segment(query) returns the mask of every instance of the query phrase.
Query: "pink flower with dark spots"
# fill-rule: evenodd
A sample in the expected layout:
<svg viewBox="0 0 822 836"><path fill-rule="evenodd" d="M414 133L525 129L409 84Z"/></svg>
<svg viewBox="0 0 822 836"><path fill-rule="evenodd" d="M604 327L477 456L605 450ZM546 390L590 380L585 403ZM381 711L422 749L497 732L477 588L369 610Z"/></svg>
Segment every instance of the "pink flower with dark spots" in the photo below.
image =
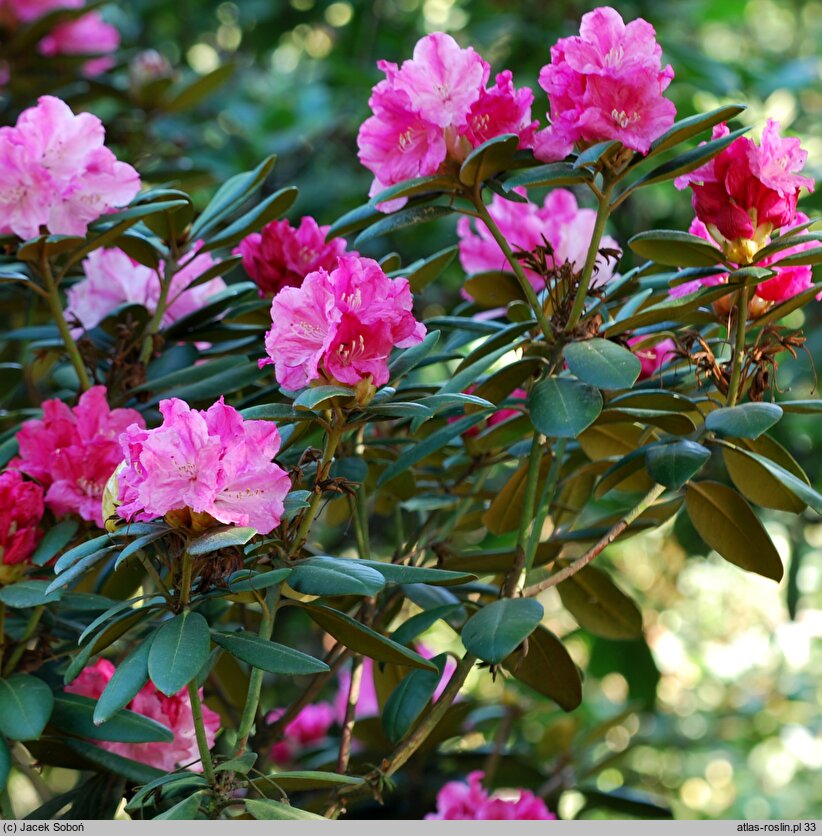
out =
<svg viewBox="0 0 822 836"><path fill-rule="evenodd" d="M625 147L646 154L653 142L673 124L676 111L672 102L662 95L673 77L671 65L662 67L661 48L655 38L655 30L646 20L638 19L625 24L618 12L610 7L600 7L584 15L581 22L580 35L561 39L551 49L551 63L542 68L538 81L549 97L551 126L537 136L534 153L540 160L551 161L565 158L577 143L590 144L608 140L620 141Z"/></svg>
<svg viewBox="0 0 822 836"><path fill-rule="evenodd" d="M241 241L236 252L242 256L244 269L258 286L261 296L273 295L285 287L299 287L306 275L319 269L332 270L336 265L337 259L346 252L346 241L338 237L326 243L326 235L331 227L318 225L314 218L307 216L302 218L298 227L294 227L286 220L274 221L265 226L260 233L253 233Z"/></svg>
<svg viewBox="0 0 822 836"><path fill-rule="evenodd" d="M93 11L74 20L58 24L38 45L38 50L42 56L50 57L61 55L97 55L101 56L90 60L83 65L83 74L90 77L99 75L115 66L115 59L105 53L113 53L120 47L120 34L116 27L104 21L99 12Z"/></svg>
<svg viewBox="0 0 822 836"><path fill-rule="evenodd" d="M37 480L46 491L45 503L56 515L77 514L82 518L103 528L101 500L106 483L122 459L118 437L129 426L143 426L142 416L133 409L109 409L105 386L96 386L83 393L74 409L57 399L48 400L43 403L43 418L26 421L17 435L19 454L9 465Z"/></svg>
<svg viewBox="0 0 822 836"><path fill-rule="evenodd" d="M104 144L105 133L100 119L88 113L74 114L65 102L52 96L42 96L38 103L21 114L15 127L0 129L0 216L0 233L17 235L22 238L36 237L44 227L52 234L85 235L89 224L104 214L129 203L140 189L140 175L129 165L119 161Z"/></svg>
<svg viewBox="0 0 822 836"><path fill-rule="evenodd" d="M179 399L162 400L159 406L164 421L160 427L147 430L136 424L129 426L119 439L126 465L119 475L118 515L127 520L147 521L187 508L193 512L207 514L221 523L252 527L266 535L279 524L284 509L283 501L290 488L290 480L285 472L271 461L281 446L279 432L274 424L266 421L244 420L234 408L225 405L222 398L206 411L194 410Z"/></svg>
<svg viewBox="0 0 822 836"><path fill-rule="evenodd" d="M495 195L487 209L515 251L531 252L548 244L553 248L553 261L557 266L569 261L576 270L582 270L593 233L596 213L591 209L580 208L572 192L564 189L554 189L548 193L542 206L530 202L524 203L510 201ZM510 265L496 241L483 224L474 225L469 218L460 218L457 229L460 240L460 260L464 270L470 274L492 271L510 271ZM594 286L602 285L613 277L615 265L613 259L598 255L594 277ZM526 267L525 272L535 289L541 290L545 287L544 278ZM606 236L602 239L601 249L621 250L613 238ZM525 196L525 189L517 189L518 193Z"/></svg>
<svg viewBox="0 0 822 836"><path fill-rule="evenodd" d="M169 728L174 734L173 742L126 743L94 741L95 745L120 756L152 766L167 773L183 766L195 772L202 772L189 695L186 688L169 697L160 692L152 682L148 682L125 708L153 720ZM101 659L93 665L87 666L73 682L65 688L66 692L88 697L97 700L115 673L115 667L109 660ZM221 725L220 716L203 703L202 711L207 743L211 749ZM199 693L201 700L203 693L201 688Z"/></svg>
<svg viewBox="0 0 822 836"><path fill-rule="evenodd" d="M0 471L0 565L9 566L23 563L31 557L41 537L38 527L44 512L44 504L43 489L36 483L24 480L19 472L14 470Z"/></svg>
<svg viewBox="0 0 822 836"><path fill-rule="evenodd" d="M485 774L481 771L473 771L467 777L467 783L456 781L445 783L437 797L437 812L425 815L426 820L553 820L557 817L550 812L544 802L528 790L519 789L516 798L509 798L498 795L492 795L481 785Z"/></svg>
<svg viewBox="0 0 822 836"><path fill-rule="evenodd" d="M382 385L388 381L388 358L393 347L408 347L421 341L425 333L425 327L416 321L412 312L412 299L407 280L403 278L389 279L376 261L356 256L346 256L339 259L336 268L330 272L322 269L308 275L300 288L285 288L274 297L271 310L272 326L266 335L266 347L269 357L260 365L273 364L278 382L286 389L296 391L321 378L354 386L369 376L374 385Z"/></svg>

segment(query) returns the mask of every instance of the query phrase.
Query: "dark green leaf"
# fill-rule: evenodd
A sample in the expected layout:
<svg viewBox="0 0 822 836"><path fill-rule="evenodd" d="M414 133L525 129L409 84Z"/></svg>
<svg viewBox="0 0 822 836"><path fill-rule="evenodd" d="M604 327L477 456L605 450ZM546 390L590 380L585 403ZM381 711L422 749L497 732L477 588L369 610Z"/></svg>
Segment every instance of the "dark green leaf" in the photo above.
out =
<svg viewBox="0 0 822 836"><path fill-rule="evenodd" d="M414 670L403 677L391 693L381 713L382 725L391 742L398 742L409 732L426 708L433 696L442 677L447 656L441 653L431 660L437 667L437 671Z"/></svg>
<svg viewBox="0 0 822 836"><path fill-rule="evenodd" d="M454 572L433 568L412 566L369 560L359 560L358 563L365 565L377 571L387 583L398 584L423 583L432 585L447 586L466 583L476 579L475 575L459 572Z"/></svg>
<svg viewBox="0 0 822 836"><path fill-rule="evenodd" d="M281 568L270 571L259 573L249 573L244 570L232 576L228 580L228 587L230 592L236 593L254 590L259 590L266 589L279 584L292 573L290 568Z"/></svg>
<svg viewBox="0 0 822 836"><path fill-rule="evenodd" d="M599 390L578 380L560 377L552 377L542 381L532 388L528 401L531 421L536 429L547 436L561 438L574 438L594 422L602 410L603 402Z"/></svg>
<svg viewBox="0 0 822 836"><path fill-rule="evenodd" d="M564 350L564 356L570 371L583 382L602 389L619 389L630 388L638 378L641 371L641 362L633 352L613 342L599 338L569 343Z"/></svg>
<svg viewBox="0 0 822 836"><path fill-rule="evenodd" d="M172 696L193 681L208 658L210 646L210 638L208 624L205 618L198 613L187 611L176 616L162 625L154 636L149 653L148 662L148 669L151 680L161 692L168 696Z"/></svg>
<svg viewBox="0 0 822 836"><path fill-rule="evenodd" d="M468 295L481 306L489 308L503 307L513 301L521 301L526 299L525 294L516 278L513 274L500 271L492 271L472 275L464 282L464 288Z"/></svg>
<svg viewBox="0 0 822 836"><path fill-rule="evenodd" d="M511 654L539 625L544 614L543 606L534 599L518 598L520 599L501 599L485 606L467 620L463 628L461 636L466 649L481 659L492 664L498 664Z"/></svg>
<svg viewBox="0 0 822 836"><path fill-rule="evenodd" d="M717 409L708 414L705 420L706 429L722 437L728 437L756 439L779 421L783 413L782 409L778 404L762 402L751 402L736 406Z"/></svg>
<svg viewBox="0 0 822 836"><path fill-rule="evenodd" d="M325 820L323 817L315 814L272 799L262 798L264 799L246 799L245 804L246 810L256 820Z"/></svg>
<svg viewBox="0 0 822 836"><path fill-rule="evenodd" d="M436 220L451 214L456 210L448 206L432 205L424 205L403 209L378 221L359 234L353 245L358 246L368 241L385 234L392 233L398 230Z"/></svg>
<svg viewBox="0 0 822 836"><path fill-rule="evenodd" d="M308 655L281 644L261 638L253 633L242 631L234 633L228 633L213 631L212 636L215 642L237 658L254 667L274 673L290 675L308 675L329 671L328 665Z"/></svg>
<svg viewBox="0 0 822 836"><path fill-rule="evenodd" d="M154 817L154 820L192 820L196 818L202 803L208 797L205 792L199 791L191 795Z"/></svg>
<svg viewBox="0 0 822 836"><path fill-rule="evenodd" d="M12 758L10 750L5 740L0 735L0 791L5 790L12 763Z"/></svg>
<svg viewBox="0 0 822 836"><path fill-rule="evenodd" d="M296 563L289 579L289 585L296 591L304 594L322 596L356 595L366 597L374 596L385 586L385 580L380 573L360 560L350 559L341 559L325 556L309 557Z"/></svg>
<svg viewBox="0 0 822 836"><path fill-rule="evenodd" d="M25 579L13 584L0 588L0 602L15 608L30 608L58 601L62 594L59 590L48 592L49 582L44 580Z"/></svg>
<svg viewBox="0 0 822 836"><path fill-rule="evenodd" d="M148 667L148 658L153 637L149 637L141 642L118 666L102 693L93 712L93 722L97 724L104 723L111 718L131 701L147 682L149 678Z"/></svg>
<svg viewBox="0 0 822 836"><path fill-rule="evenodd" d="M188 109L196 105L211 95L218 89L230 78L234 71L234 64L227 63L185 85L179 90L172 93L163 104L163 109L172 112L177 112Z"/></svg>
<svg viewBox="0 0 822 836"><path fill-rule="evenodd" d="M649 474L657 482L671 489L678 489L701 470L710 458L710 451L698 443L688 440L684 440L674 443L651 447L646 454L646 466Z"/></svg>
<svg viewBox="0 0 822 836"><path fill-rule="evenodd" d="M42 680L27 674L15 674L5 679L0 679L0 733L12 740L38 740L51 715L54 703L54 698L51 690Z"/></svg>
<svg viewBox="0 0 822 836"><path fill-rule="evenodd" d="M524 170L516 173L506 178L503 184L503 189L510 192L519 187L538 187L549 186L553 187L578 184L588 182L593 179L593 174L589 169L577 168L571 163L565 162L557 162Z"/></svg>
<svg viewBox="0 0 822 836"><path fill-rule="evenodd" d="M98 724L93 721L96 703L94 699L77 694L66 693L56 696L50 723L62 731L79 737L97 740L131 743L158 742L173 742L174 734L169 728L146 716L125 710L116 711L107 722Z"/></svg>
<svg viewBox="0 0 822 836"><path fill-rule="evenodd" d="M519 137L514 134L502 134L483 143L476 148L467 156L460 169L459 176L460 182L467 186L473 187L476 183L481 183L498 173L508 168L518 147Z"/></svg>
<svg viewBox="0 0 822 836"><path fill-rule="evenodd" d="M188 553L193 556L208 554L228 547L245 545L257 534L256 530L250 527L224 526L209 530L192 541L188 547Z"/></svg>
<svg viewBox="0 0 822 836"><path fill-rule="evenodd" d="M48 562L71 541L78 529L78 523L73 520L64 520L48 530L32 556L31 560L34 565L43 566Z"/></svg>
<svg viewBox="0 0 822 836"><path fill-rule="evenodd" d="M349 399L354 396L353 388L341 386L327 385L325 386L311 387L304 390L294 401L294 408L301 407L310 410L312 410L335 397L344 397Z"/></svg>
<svg viewBox="0 0 822 836"><path fill-rule="evenodd" d="M557 589L563 604L582 627L595 635L612 639L632 639L642 635L643 620L641 611L635 602L619 589L605 572L593 566L587 566L558 585Z"/></svg>
<svg viewBox="0 0 822 836"><path fill-rule="evenodd" d="M400 644L407 644L415 639L439 620L460 615L464 618L464 607L458 603L451 603L425 610L403 622L392 634L392 639Z"/></svg>
<svg viewBox="0 0 822 836"><path fill-rule="evenodd" d="M677 121L674 125L653 143L646 159L675 146L688 139L712 128L718 124L729 121L744 111L746 107L740 104L733 104L719 107L706 113L697 114Z"/></svg>
<svg viewBox="0 0 822 836"><path fill-rule="evenodd" d="M634 236L627 242L632 250L642 257L649 259L658 264L680 267L708 267L716 265L724 259L719 249L698 236L675 230L651 230Z"/></svg>

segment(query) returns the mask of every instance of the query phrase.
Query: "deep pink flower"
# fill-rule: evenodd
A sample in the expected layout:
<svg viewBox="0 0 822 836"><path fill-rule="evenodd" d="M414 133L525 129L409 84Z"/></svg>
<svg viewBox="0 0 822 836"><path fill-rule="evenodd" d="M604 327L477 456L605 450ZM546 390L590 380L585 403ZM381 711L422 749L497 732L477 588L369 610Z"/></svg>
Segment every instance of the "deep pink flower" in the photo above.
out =
<svg viewBox="0 0 822 836"><path fill-rule="evenodd" d="M299 287L306 275L320 269L333 270L339 257L346 252L346 240L337 237L326 243L325 239L330 227L318 225L314 218L307 216L301 219L299 226L295 228L286 220L274 221L265 226L260 233L253 233L241 241L236 252L242 256L244 269L259 287L260 295L274 295L284 287Z"/></svg>
<svg viewBox="0 0 822 836"><path fill-rule="evenodd" d="M74 114L61 99L43 95L38 101L38 105L22 112L14 128L0 128L0 234L12 233L24 238L35 237L44 226L53 234L85 235L89 223L106 213L129 203L140 189L140 177L130 165L118 161L111 151L104 146L105 133L100 119L88 113Z"/></svg>
<svg viewBox="0 0 822 836"><path fill-rule="evenodd" d="M757 262L757 266L768 267L776 271L777 275L757 285L752 302L755 303L757 299L776 304L783 302L810 288L813 284L812 266L806 265L780 267L781 260L815 247L816 243L812 241L787 248ZM720 273L674 286L669 292L672 297L680 297L694 292L702 286L713 286L726 283L728 279L728 273ZM702 221L695 217L689 228L689 232L702 238L718 248L719 246ZM800 212L795 215L795 225L800 226L809 220L807 216ZM778 231L783 235L793 228L789 226Z"/></svg>
<svg viewBox="0 0 822 836"><path fill-rule="evenodd" d="M759 146L746 137L739 137L704 166L675 180L676 187L682 189L690 185L693 192L693 204L696 215L732 260L743 261L742 256L749 256L766 243L773 230L795 224L797 199L802 186L813 192L814 179L799 174L807 158L807 152L801 149L798 138L780 138L778 121L768 120ZM729 135L726 124L714 127L713 139Z"/></svg>
<svg viewBox="0 0 822 836"><path fill-rule="evenodd" d="M0 9L8 9L16 19L22 22L27 22L35 20L59 9L73 9L82 8L87 0L0 0Z"/></svg>
<svg viewBox="0 0 822 836"><path fill-rule="evenodd" d="M284 388L295 391L324 376L329 380L355 385L370 375L374 385L381 385L388 381L388 357L393 346L408 347L421 341L426 329L413 318L411 292L405 278L389 279L374 260L346 255L331 272L321 269L308 275L300 288L286 287L274 297L271 310L272 326L266 336L266 348L270 359L260 362L275 365L277 380Z"/></svg>
<svg viewBox="0 0 822 836"><path fill-rule="evenodd" d="M554 189L548 193L542 207L532 203L513 202L495 195L489 207L489 212L514 250L531 251L548 243L554 250L553 262L559 266L568 260L578 271L583 267L593 233L596 213L591 209L580 208L572 192L564 189ZM484 224L473 225L469 218L460 218L457 229L460 240L460 262L468 274L511 269L502 251ZM594 286L603 284L613 277L614 261L599 255L594 276ZM525 269L526 274L536 290L544 289L544 279L534 271ZM620 250L613 238L606 236L602 239L601 248ZM523 188L517 192L525 196Z"/></svg>
<svg viewBox="0 0 822 836"><path fill-rule="evenodd" d="M361 127L358 137L359 159L376 176L369 194L373 196L391 186L412 178L435 174L449 157L460 163L473 148L494 137L508 133L518 134L520 148L530 148L534 143L537 125L529 115L534 93L528 88L515 89L509 70L497 75L494 87L486 88L491 68L472 48L462 49L452 37L443 33L434 33L422 38L415 47L413 57L400 66L381 60L377 65L387 76L373 88L369 101L373 114ZM405 197L380 203L380 210L391 211L405 204Z"/></svg>
<svg viewBox="0 0 822 836"><path fill-rule="evenodd" d="M117 62L105 53L115 53L120 44L120 33L114 26L104 21L99 12L93 11L74 20L58 24L38 45L38 50L43 56L52 57L58 55L101 55L83 64L83 71L86 76L93 77L111 69Z"/></svg>
<svg viewBox="0 0 822 836"><path fill-rule="evenodd" d="M665 338L653 344L645 346L632 350L641 363L640 380L648 379L652 377L659 371L661 367L671 359L676 348L674 341L670 338ZM628 339L628 345L633 346L646 340L646 336L636 336Z"/></svg>
<svg viewBox="0 0 822 836"><path fill-rule="evenodd" d="M94 742L101 748L126 758L147 764L163 771L169 772L185 765L194 772L202 772L188 692L185 688L176 694L168 697L163 694L149 681L125 708L163 724L174 733L173 742L121 743L104 741ZM114 665L106 659L101 659L93 665L86 667L74 681L65 688L66 692L98 699L116 671ZM203 703L202 710L208 746L212 747L221 724L220 716ZM202 700L202 688L199 693Z"/></svg>
<svg viewBox="0 0 822 836"><path fill-rule="evenodd" d="M105 386L96 386L83 393L74 409L57 399L48 400L43 403L43 418L26 421L18 434L19 456L9 464L36 480L46 489L45 503L57 515L74 513L103 528L101 500L106 483L122 459L118 438L128 425L143 425L142 415L131 409L109 409Z"/></svg>
<svg viewBox="0 0 822 836"><path fill-rule="evenodd" d="M291 485L286 472L271 461L279 449L280 437L275 424L265 421L245 420L221 398L206 411L193 410L180 399L162 400L159 407L164 420L160 427L146 431L136 424L129 426L120 439L126 466L119 476L119 515L126 520L148 521L185 508L197 513L205 513L222 523L252 527L266 535L279 524L283 511L283 501Z"/></svg>
<svg viewBox="0 0 822 836"><path fill-rule="evenodd" d="M517 799L511 799L490 795L482 785L484 775L483 771L473 771L467 777L467 783L456 781L446 783L439 792L437 799L437 812L425 815L426 820L553 820L557 817L550 812L542 800L529 791L520 789Z"/></svg>
<svg viewBox="0 0 822 836"><path fill-rule="evenodd" d="M671 66L661 67L661 46L656 42L654 28L642 18L625 24L617 11L609 7L600 7L584 15L581 22L580 35L561 39L551 49L551 63L542 68L539 82L549 97L551 126L536 137L535 156L546 161L563 159L578 142L591 144L606 140L617 140L626 147L645 154L652 143L673 124L676 112L674 104L662 95L673 77Z"/></svg>
<svg viewBox="0 0 822 836"><path fill-rule="evenodd" d="M15 470L0 472L0 564L7 566L19 564L27 560L33 553L41 537L38 527L44 511L43 489L34 482L24 481L20 473Z"/></svg>
<svg viewBox="0 0 822 836"><path fill-rule="evenodd" d="M131 259L124 251L113 249L99 249L92 252L83 262L85 278L69 287L66 314L67 321L79 323L73 332L75 336L94 327L116 308L124 304L133 303L143 305L153 314L156 310L161 291L160 276L164 275L165 264L161 261L156 271ZM227 287L220 276L189 289L189 285L218 262L209 253L197 254L201 242L196 242L192 250L181 263L181 268L173 278L167 299L167 306L162 319L162 326L168 326L178 319L201 308L210 297Z"/></svg>
<svg viewBox="0 0 822 836"><path fill-rule="evenodd" d="M282 739L272 746L269 757L275 764L286 765L292 763L298 758L303 748L326 738L329 730L335 721L334 707L325 701L305 706L294 719L289 722L285 727ZM277 709L267 715L266 722L273 725L282 715L285 709Z"/></svg>

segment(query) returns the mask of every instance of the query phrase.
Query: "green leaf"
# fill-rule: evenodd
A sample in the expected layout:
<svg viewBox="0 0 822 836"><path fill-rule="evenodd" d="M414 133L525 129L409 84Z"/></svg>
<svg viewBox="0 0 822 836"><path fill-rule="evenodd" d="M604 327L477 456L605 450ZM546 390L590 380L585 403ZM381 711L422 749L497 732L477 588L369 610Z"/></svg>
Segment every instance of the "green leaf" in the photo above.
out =
<svg viewBox="0 0 822 836"><path fill-rule="evenodd" d="M822 240L822 232L812 232L803 234L784 234L774 239L767 245L761 249L753 256L752 261L755 263L760 263L765 259L783 250L792 248L800 244L815 243ZM782 265L785 261L779 260L778 264ZM807 250L804 252L813 252L813 250Z"/></svg>
<svg viewBox="0 0 822 836"><path fill-rule="evenodd" d="M412 294L419 294L429 284L441 275L448 267L454 259L459 248L456 244L441 250L424 260L409 265L404 271L399 271L408 279Z"/></svg>
<svg viewBox="0 0 822 836"><path fill-rule="evenodd" d="M815 265L822 264L822 247L816 247L779 259L777 266L781 268L786 267L805 265Z"/></svg>
<svg viewBox="0 0 822 836"><path fill-rule="evenodd" d="M432 698L441 680L447 658L446 654L440 654L431 660L437 667L437 671L415 670L403 677L391 693L381 713L382 725L389 739L395 743L399 741L408 733L425 710Z"/></svg>
<svg viewBox="0 0 822 836"><path fill-rule="evenodd" d="M700 537L725 559L746 570L762 575L778 582L783 574L783 567L777 551L759 519L736 491L720 483L709 481L688 484L686 495L686 509L689 517Z"/></svg>
<svg viewBox="0 0 822 836"><path fill-rule="evenodd" d="M318 820L327 821L323 817L278 801L266 799L246 799L245 805L247 811L255 820Z"/></svg>
<svg viewBox="0 0 822 836"><path fill-rule="evenodd" d="M721 251L696 235L675 230L651 230L634 235L628 242L630 248L641 257L649 259L658 264L680 267L708 267L716 265L724 260Z"/></svg>
<svg viewBox="0 0 822 836"><path fill-rule="evenodd" d="M698 443L688 440L683 440L674 443L650 447L646 454L646 468L651 477L657 482L671 489L678 489L700 471L710 458L710 451Z"/></svg>
<svg viewBox="0 0 822 836"><path fill-rule="evenodd" d="M54 566L54 571L59 574L69 568L80 560L108 546L111 542L111 538L106 534L84 542L64 553L56 562Z"/></svg>
<svg viewBox="0 0 822 836"><path fill-rule="evenodd" d="M352 398L355 394L352 388L349 387L330 385L325 386L311 387L304 390L294 401L294 407L297 408L301 407L310 410L312 410L335 397L344 397L348 399Z"/></svg>
<svg viewBox="0 0 822 836"><path fill-rule="evenodd" d="M189 543L188 553L193 556L208 554L226 548L234 546L242 546L249 542L257 533L255 529L248 527L241 527L232 525L210 529Z"/></svg>
<svg viewBox="0 0 822 836"><path fill-rule="evenodd" d="M600 163L608 158L619 146L618 142L611 140L607 140L601 142L595 143L578 154L573 164L574 168L580 168L584 166L590 166L597 167Z"/></svg>
<svg viewBox="0 0 822 836"><path fill-rule="evenodd" d="M705 420L706 429L722 437L728 437L756 439L779 421L783 413L782 409L778 404L761 402L751 402L736 406L717 409L708 414Z"/></svg>
<svg viewBox="0 0 822 836"><path fill-rule="evenodd" d="M104 723L111 718L131 701L149 680L148 663L149 653L152 642L152 636L145 640L120 663L102 693L93 712L93 722L97 724Z"/></svg>
<svg viewBox="0 0 822 836"><path fill-rule="evenodd" d="M667 131L653 143L646 159L671 148L690 138L710 129L720 123L729 121L744 111L746 107L740 104L732 104L720 107L703 114L698 114L679 120Z"/></svg>
<svg viewBox="0 0 822 836"><path fill-rule="evenodd" d="M509 193L518 187L541 187L548 186L555 187L590 182L593 178L593 174L589 169L577 168L571 163L565 162L558 162L523 170L505 178L502 188Z"/></svg>
<svg viewBox="0 0 822 836"><path fill-rule="evenodd" d="M9 606L20 609L34 607L58 601L62 594L59 590L48 592L50 581L25 579L14 584L0 588L0 601Z"/></svg>
<svg viewBox="0 0 822 836"><path fill-rule="evenodd" d="M551 377L542 381L532 388L528 399L531 421L537 430L547 436L559 438L575 438L595 421L602 411L603 401L599 390L578 380L561 377Z"/></svg>
<svg viewBox="0 0 822 836"><path fill-rule="evenodd" d="M750 451L724 444L722 452L724 463L731 479L738 491L748 500L759 506L799 514L805 509L806 503L802 500L782 482L780 478L771 473L767 468L751 456Z"/></svg>
<svg viewBox="0 0 822 836"><path fill-rule="evenodd" d="M447 586L466 583L476 580L476 576L467 573L447 571L435 568L412 566L369 560L356 561L379 572L386 582L401 585L413 583L422 583L441 586Z"/></svg>
<svg viewBox="0 0 822 836"><path fill-rule="evenodd" d="M318 789L360 786L364 783L363 778L322 771L292 771L288 772L276 772L269 776L256 779L248 783L260 794L302 791Z"/></svg>
<svg viewBox="0 0 822 836"><path fill-rule="evenodd" d="M724 137L709 141L674 158L657 167L632 184L627 191L632 191L649 185L674 179L697 169L716 156L738 138L750 129L746 127L732 132Z"/></svg>
<svg viewBox="0 0 822 836"><path fill-rule="evenodd" d="M392 382L411 371L433 352L439 341L441 332L437 330L429 331L421 343L407 349L403 350L394 357L389 364L389 369Z"/></svg>
<svg viewBox="0 0 822 836"><path fill-rule="evenodd" d="M483 143L474 149L466 158L460 167L459 176L460 182L465 185L471 187L486 180L509 167L517 150L520 138L514 134L502 134Z"/></svg>
<svg viewBox="0 0 822 836"><path fill-rule="evenodd" d="M557 589L564 606L582 627L597 636L612 639L631 639L641 637L643 620L641 611L635 602L617 587L606 573L594 566L587 566L558 585Z"/></svg>
<svg viewBox="0 0 822 836"><path fill-rule="evenodd" d="M296 562L289 580L289 586L298 592L309 595L326 596L354 595L369 597L377 594L386 585L382 574L359 560L351 559L341 559L325 556L315 556Z"/></svg>
<svg viewBox="0 0 822 836"><path fill-rule="evenodd" d="M227 771L239 774L247 775L254 766L259 756L253 752L247 752L242 755L223 762L215 766L215 772Z"/></svg>
<svg viewBox="0 0 822 836"><path fill-rule="evenodd" d="M78 523L74 520L66 520L59 523L47 531L31 558L32 563L37 566L43 566L48 562L71 541L78 529Z"/></svg>
<svg viewBox="0 0 822 836"><path fill-rule="evenodd" d="M630 388L637 380L641 371L641 362L632 351L611 341L599 338L569 343L564 350L564 356L570 371L583 382L602 389L621 389Z"/></svg>
<svg viewBox="0 0 822 836"><path fill-rule="evenodd" d="M432 205L424 205L404 209L383 218L372 225L358 235L354 242L354 246L359 246L368 241L385 234L393 233L398 230L418 225L442 218L453 213L454 209L448 206Z"/></svg>
<svg viewBox="0 0 822 836"><path fill-rule="evenodd" d="M198 791L179 802L163 812L155 816L153 820L191 820L195 819L200 809L201 804L209 795L203 791Z"/></svg>
<svg viewBox="0 0 822 836"><path fill-rule="evenodd" d="M204 617L198 613L187 611L176 616L162 625L156 633L149 650L148 667L150 679L164 695L172 696L193 681L208 658L210 646L210 639L208 623Z"/></svg>
<svg viewBox="0 0 822 836"><path fill-rule="evenodd" d="M523 301L526 297L516 277L510 273L499 271L491 271L472 275L464 282L464 289L473 300L483 307L492 308L503 307L513 301Z"/></svg>
<svg viewBox="0 0 822 836"><path fill-rule="evenodd" d="M218 89L232 76L235 68L233 64L227 63L185 85L179 90L170 95L162 105L164 111L177 112L191 108L213 94Z"/></svg>
<svg viewBox="0 0 822 836"><path fill-rule="evenodd" d="M413 616L399 626L392 635L392 639L400 644L406 645L423 633L439 620L461 615L464 619L464 607L458 603L452 603L439 606L421 612Z"/></svg>
<svg viewBox="0 0 822 836"><path fill-rule="evenodd" d="M306 610L312 619L324 630L353 652L361 654L377 661L430 670L434 669L433 664L417 653L363 625L346 614L328 607L309 605Z"/></svg>
<svg viewBox="0 0 822 836"><path fill-rule="evenodd" d="M51 715L54 704L54 697L50 688L40 679L27 674L15 674L5 679L0 679L0 733L12 740L38 740Z"/></svg>
<svg viewBox="0 0 822 836"><path fill-rule="evenodd" d="M273 673L291 675L308 675L329 671L328 665L308 655L281 644L260 638L256 634L244 631L229 633L213 631L211 636L215 642L237 658L254 667Z"/></svg>
<svg viewBox="0 0 822 836"><path fill-rule="evenodd" d="M157 540L162 538L169 534L171 528L160 528L135 539L126 545L120 553L115 563L115 570L126 560L131 556Z"/></svg>
<svg viewBox="0 0 822 836"><path fill-rule="evenodd" d="M822 412L822 400L796 400L794 401L781 401L779 405L781 406L784 412L803 414L814 414Z"/></svg>
<svg viewBox="0 0 822 836"><path fill-rule="evenodd" d="M47 588L48 593L66 586L90 569L102 560L117 550L117 546L110 546L93 553L83 558L75 563L69 568L63 571L51 582Z"/></svg>
<svg viewBox="0 0 822 836"><path fill-rule="evenodd" d="M139 784L147 783L161 777L166 777L165 773L153 767L112 753L92 743L74 739L66 739L64 744L85 759L111 773L124 776L129 780Z"/></svg>
<svg viewBox="0 0 822 836"><path fill-rule="evenodd" d="M457 185L456 181L449 176L436 174L407 180L386 189L371 198L368 204L352 211L337 221L330 231L327 240L333 235L345 235L349 232L362 227L356 227L337 232L334 227L346 220L350 225L349 217L358 216L364 209L369 208L375 211L377 217L384 217L384 213L376 209L376 207L396 199L403 198L419 197L426 199L445 192L449 193L454 191Z"/></svg>
<svg viewBox="0 0 822 836"><path fill-rule="evenodd" d="M4 738L0 736L0 791L5 790L12 763L12 758L10 750Z"/></svg>
<svg viewBox="0 0 822 836"><path fill-rule="evenodd" d="M467 430L476 425L486 417L481 413L464 417L439 429L422 441L416 443L403 453L383 472L378 480L377 485L382 486L400 474L405 472L419 462L448 444Z"/></svg>
<svg viewBox="0 0 822 836"><path fill-rule="evenodd" d="M519 680L539 693L552 699L566 711L571 711L578 707L582 700L582 687L579 671L561 641L552 633L540 625L528 638L527 653L524 657L518 653L508 657L503 664L506 669Z"/></svg>
<svg viewBox="0 0 822 836"><path fill-rule="evenodd" d="M467 620L462 630L461 638L467 650L484 661L494 664L498 664L511 654L539 625L544 614L543 606L534 599L520 598L518 599L501 599L485 606Z"/></svg>
<svg viewBox="0 0 822 836"><path fill-rule="evenodd" d="M195 788L208 786L204 776L185 771L168 774L160 774L160 776L146 782L140 788L128 802L125 807L126 811L131 811L141 809L149 795L156 795L156 800L160 800L162 796L162 790L173 785L184 785L174 787L175 793L187 787Z"/></svg>
<svg viewBox="0 0 822 836"><path fill-rule="evenodd" d="M249 574L244 570L231 576L228 580L228 588L230 592L235 593L266 589L279 584L292 573L290 568L281 568L266 572Z"/></svg>
<svg viewBox="0 0 822 836"><path fill-rule="evenodd" d="M98 724L93 721L96 703L94 699L77 694L65 693L56 697L50 723L65 732L80 737L98 740L129 743L162 742L171 743L174 739L174 733L164 725L146 716L127 710L120 710L114 713L108 721Z"/></svg>

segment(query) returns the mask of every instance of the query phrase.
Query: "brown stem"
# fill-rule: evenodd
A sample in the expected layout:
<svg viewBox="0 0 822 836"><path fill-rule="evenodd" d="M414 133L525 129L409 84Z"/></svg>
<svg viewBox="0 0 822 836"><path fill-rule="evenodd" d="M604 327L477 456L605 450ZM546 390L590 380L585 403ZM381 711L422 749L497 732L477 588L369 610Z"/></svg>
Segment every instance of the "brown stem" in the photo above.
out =
<svg viewBox="0 0 822 836"><path fill-rule="evenodd" d="M337 771L341 774L345 774L348 768L354 724L356 717L356 709L360 694L363 672L363 656L355 655L352 662L351 676L344 721L342 729Z"/></svg>

